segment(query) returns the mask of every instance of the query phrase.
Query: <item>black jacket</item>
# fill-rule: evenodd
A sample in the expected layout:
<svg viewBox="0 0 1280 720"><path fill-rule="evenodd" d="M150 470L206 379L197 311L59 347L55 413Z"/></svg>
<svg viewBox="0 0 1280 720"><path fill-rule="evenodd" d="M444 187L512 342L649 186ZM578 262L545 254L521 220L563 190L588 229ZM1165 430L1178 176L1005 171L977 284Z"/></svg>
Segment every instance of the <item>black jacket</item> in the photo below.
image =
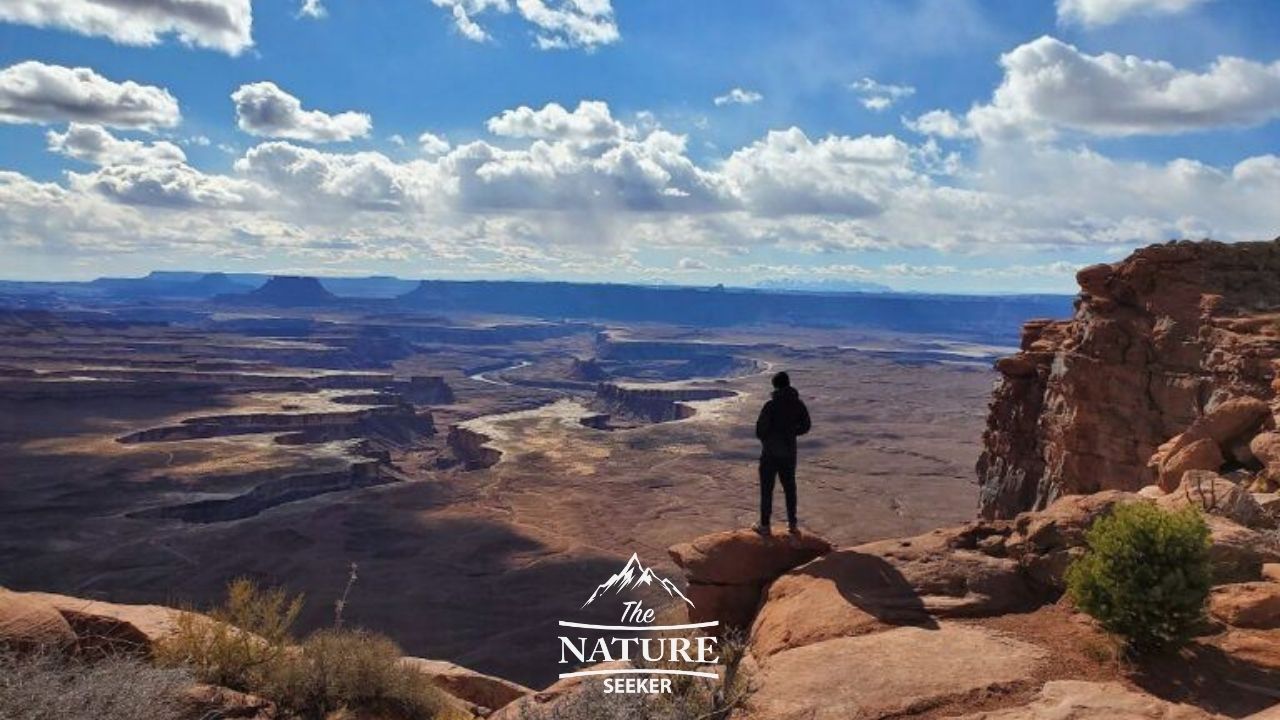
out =
<svg viewBox="0 0 1280 720"><path fill-rule="evenodd" d="M811 420L807 409L794 388L787 387L774 391L770 400L763 406L756 424L756 437L762 442L762 453L767 456L783 458L795 457L797 452L796 438L809 432L811 428Z"/></svg>

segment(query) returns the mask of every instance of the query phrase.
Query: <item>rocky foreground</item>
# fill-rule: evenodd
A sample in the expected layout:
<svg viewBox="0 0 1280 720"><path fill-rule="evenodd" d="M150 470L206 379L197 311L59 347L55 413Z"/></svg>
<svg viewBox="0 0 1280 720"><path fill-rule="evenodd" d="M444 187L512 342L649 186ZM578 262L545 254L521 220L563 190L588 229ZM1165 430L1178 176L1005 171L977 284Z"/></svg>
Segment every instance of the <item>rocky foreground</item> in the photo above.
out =
<svg viewBox="0 0 1280 720"><path fill-rule="evenodd" d="M1064 599L1066 566L1083 550L1085 530L1120 503L1174 502L1116 490L1063 498L1044 511L1024 513L1008 521L982 521L921 535L837 549L813 535L761 538L747 529L710 535L670 549L671 556L686 572L696 622L711 619L748 628L748 653L739 670L750 675L752 692L733 717L745 720L928 718L1080 720L1254 718L1280 718L1280 535L1273 533L1276 515L1251 511L1252 528L1228 518L1239 513L1208 505L1216 585L1203 632L1179 656L1139 661L1124 660L1115 643ZM569 680L517 702L500 717L518 718L522 707L550 711L590 688Z"/></svg>
<svg viewBox="0 0 1280 720"><path fill-rule="evenodd" d="M1107 491L1062 498L1044 511L1024 513L1011 520L981 521L916 536L836 549L815 535L761 537L747 530L718 533L670 549L673 560L685 570L696 621L712 619L747 630L747 653L739 668L750 678L751 693L732 717L744 720L927 718L1002 719L1139 719L1276 718L1280 711L1280 535L1272 529L1280 518L1242 496L1225 505L1209 505L1201 496ZM1210 513L1215 579L1208 624L1181 655L1136 663L1123 660L1114 643L1063 598L1065 567L1082 550L1085 530L1118 504L1135 502L1196 503ZM0 638L6 644L50 643L145 654L171 630L180 611L157 606L120 605L47 594L0 591ZM596 689L576 679L536 691L445 662L405 658L424 678L446 693L458 717L537 718ZM189 693L193 707L262 720L276 716L269 703L223 689L196 685Z"/></svg>

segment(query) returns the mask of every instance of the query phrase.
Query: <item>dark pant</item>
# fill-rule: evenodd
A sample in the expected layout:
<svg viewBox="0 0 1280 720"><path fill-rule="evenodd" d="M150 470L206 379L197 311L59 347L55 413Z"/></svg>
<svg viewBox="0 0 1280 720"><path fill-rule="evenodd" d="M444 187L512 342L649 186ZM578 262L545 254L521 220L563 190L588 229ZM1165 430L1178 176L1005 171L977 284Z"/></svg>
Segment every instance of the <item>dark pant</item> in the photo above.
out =
<svg viewBox="0 0 1280 720"><path fill-rule="evenodd" d="M780 478L785 497L788 524L796 524L796 471L797 461L796 456L781 457L764 454L759 461L761 525L769 525L771 520L775 478Z"/></svg>

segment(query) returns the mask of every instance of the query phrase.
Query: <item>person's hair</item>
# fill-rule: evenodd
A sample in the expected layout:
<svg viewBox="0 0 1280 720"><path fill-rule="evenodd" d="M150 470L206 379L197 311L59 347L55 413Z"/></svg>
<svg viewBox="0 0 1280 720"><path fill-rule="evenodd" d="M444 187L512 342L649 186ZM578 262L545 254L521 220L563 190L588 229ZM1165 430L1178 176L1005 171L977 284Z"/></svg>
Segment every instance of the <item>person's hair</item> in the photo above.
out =
<svg viewBox="0 0 1280 720"><path fill-rule="evenodd" d="M774 388L779 389L790 387L790 379L788 373L784 371L776 373L772 378L772 384Z"/></svg>

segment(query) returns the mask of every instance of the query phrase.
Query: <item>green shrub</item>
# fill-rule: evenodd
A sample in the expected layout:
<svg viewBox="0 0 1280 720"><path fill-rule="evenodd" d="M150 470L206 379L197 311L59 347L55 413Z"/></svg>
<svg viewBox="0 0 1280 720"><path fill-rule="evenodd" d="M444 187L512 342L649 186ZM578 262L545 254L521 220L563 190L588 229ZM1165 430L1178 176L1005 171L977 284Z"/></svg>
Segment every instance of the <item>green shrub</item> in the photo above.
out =
<svg viewBox="0 0 1280 720"><path fill-rule="evenodd" d="M1067 578L1070 595L1081 609L1098 619L1104 628L1123 637L1133 651L1141 652L1155 651L1183 644L1203 618L1205 604L1211 587L1210 532L1199 512L1192 509L1176 512L1164 511L1146 502L1120 506L1109 516L1101 519L1086 533L1087 551L1070 567Z"/></svg>

